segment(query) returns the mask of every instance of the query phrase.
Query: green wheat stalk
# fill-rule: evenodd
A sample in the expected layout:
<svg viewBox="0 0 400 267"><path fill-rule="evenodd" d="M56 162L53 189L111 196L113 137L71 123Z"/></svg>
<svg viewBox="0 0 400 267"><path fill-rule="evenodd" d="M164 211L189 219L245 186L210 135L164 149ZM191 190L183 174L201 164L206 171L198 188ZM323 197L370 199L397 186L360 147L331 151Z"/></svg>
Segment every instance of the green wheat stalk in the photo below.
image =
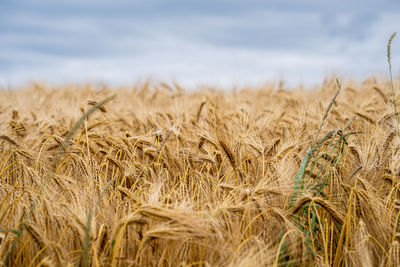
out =
<svg viewBox="0 0 400 267"><path fill-rule="evenodd" d="M320 125L317 133L313 143L309 148L306 155L303 160L298 170L295 180L293 189L293 193L289 203L289 209L293 206L297 199L300 190L304 189L303 188L306 169L314 153L318 148L319 150L319 145L317 145L317 141L322 128L325 123L325 122L333 104L337 97L341 89L341 85L338 79L336 79L337 87L338 88L335 94L332 98L325 112ZM325 136L323 139L327 138ZM322 143L321 141L320 144Z"/></svg>
<svg viewBox="0 0 400 267"><path fill-rule="evenodd" d="M400 136L399 120L398 117L396 104L395 99L395 95L393 81L392 75L391 56L391 48L392 42L395 37L397 33L398 32L394 32L390 37L387 46L387 58L389 69L390 81L392 93L392 102L394 110L394 114L396 121L396 127L398 135Z"/></svg>

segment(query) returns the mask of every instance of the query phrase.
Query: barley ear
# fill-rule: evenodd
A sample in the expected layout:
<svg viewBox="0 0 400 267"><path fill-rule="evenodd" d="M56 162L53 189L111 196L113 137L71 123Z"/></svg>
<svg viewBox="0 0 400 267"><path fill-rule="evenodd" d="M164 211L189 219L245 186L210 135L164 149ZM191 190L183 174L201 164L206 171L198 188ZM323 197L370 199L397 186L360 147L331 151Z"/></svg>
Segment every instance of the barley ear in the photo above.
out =
<svg viewBox="0 0 400 267"><path fill-rule="evenodd" d="M397 33L398 32L394 32L390 37L387 45L387 59L390 67L391 63L391 45L393 40Z"/></svg>
<svg viewBox="0 0 400 267"><path fill-rule="evenodd" d="M392 93L392 102L395 115L396 125L397 132L400 137L400 135L399 120L397 115L397 109L395 99L394 87L393 82L391 66L391 48L392 42L397 33L398 32L394 32L390 37L388 42L387 49L387 57L389 68L390 82Z"/></svg>

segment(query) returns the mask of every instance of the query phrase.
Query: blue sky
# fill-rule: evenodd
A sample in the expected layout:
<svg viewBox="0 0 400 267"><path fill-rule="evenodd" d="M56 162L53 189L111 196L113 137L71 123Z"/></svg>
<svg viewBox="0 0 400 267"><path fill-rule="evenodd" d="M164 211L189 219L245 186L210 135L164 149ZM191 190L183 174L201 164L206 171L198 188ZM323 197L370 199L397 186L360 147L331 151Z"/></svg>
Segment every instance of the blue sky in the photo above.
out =
<svg viewBox="0 0 400 267"><path fill-rule="evenodd" d="M51 83L80 82L103 82L114 85L127 84L148 78L166 81L176 80L188 86L195 86L199 84L219 85L228 87L233 85L258 84L268 81L283 79L290 85L295 86L300 83L308 85L318 84L328 75L335 75L342 79L362 79L372 74L387 75L386 50L387 40L392 32L400 30L400 2L395 0L371 1L282 0L264 1L247 0L213 1L209 0L197 1L181 0L113 1L91 0L47 1L7 0L0 3L0 86L10 85L15 86L34 80L45 80ZM398 75L400 68L400 41L394 39L392 51L394 74Z"/></svg>

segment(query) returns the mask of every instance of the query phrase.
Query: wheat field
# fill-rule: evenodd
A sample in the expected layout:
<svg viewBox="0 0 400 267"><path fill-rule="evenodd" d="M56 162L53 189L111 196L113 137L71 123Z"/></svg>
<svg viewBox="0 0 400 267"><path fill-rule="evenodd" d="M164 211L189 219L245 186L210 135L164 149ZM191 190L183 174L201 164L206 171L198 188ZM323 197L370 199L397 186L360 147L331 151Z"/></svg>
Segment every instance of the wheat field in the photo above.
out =
<svg viewBox="0 0 400 267"><path fill-rule="evenodd" d="M398 229L400 212L400 144L389 81L370 78L361 83L345 83L335 99L338 86L334 79L327 79L318 88L287 90L270 85L226 91L209 88L187 91L178 85L153 82L117 89L87 85L67 85L57 88L41 84L34 84L12 91L0 90L0 258L4 266L308 266L398 266L400 262L400 234Z"/></svg>

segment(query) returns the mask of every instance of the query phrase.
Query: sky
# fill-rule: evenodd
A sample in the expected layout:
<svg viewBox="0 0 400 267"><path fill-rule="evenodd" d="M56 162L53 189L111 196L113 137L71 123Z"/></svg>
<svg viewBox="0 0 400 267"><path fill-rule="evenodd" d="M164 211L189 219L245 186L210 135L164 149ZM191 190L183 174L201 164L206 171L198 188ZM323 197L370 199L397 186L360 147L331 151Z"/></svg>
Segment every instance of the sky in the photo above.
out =
<svg viewBox="0 0 400 267"><path fill-rule="evenodd" d="M362 1L340 0L333 1L321 0L273 0L269 1L245 0L143 0L139 1L67 0L2 0L0 4L0 86L14 87L34 81L46 81L53 84L96 82L114 85L127 85L148 79L163 81L176 81L188 87L203 85L227 87L262 84L282 80L289 86L305 85L309 86L321 83L325 77L337 77L344 80L354 79L362 80L371 75L388 75L386 44L392 32L400 30L400 0ZM395 77L400 73L400 40L394 39L392 50L392 64Z"/></svg>

